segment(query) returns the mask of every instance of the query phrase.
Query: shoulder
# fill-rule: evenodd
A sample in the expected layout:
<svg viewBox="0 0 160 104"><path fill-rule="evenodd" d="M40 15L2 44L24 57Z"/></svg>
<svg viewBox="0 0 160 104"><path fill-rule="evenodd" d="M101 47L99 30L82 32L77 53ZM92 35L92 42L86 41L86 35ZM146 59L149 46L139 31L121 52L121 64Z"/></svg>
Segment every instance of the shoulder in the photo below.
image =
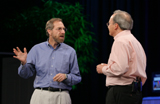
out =
<svg viewBox="0 0 160 104"><path fill-rule="evenodd" d="M136 38L132 35L134 34L129 33L128 34L124 34L124 35L118 37L115 41L115 43L120 44L118 43L124 44L128 44L134 41L136 41Z"/></svg>
<svg viewBox="0 0 160 104"><path fill-rule="evenodd" d="M130 49L132 46L133 42L133 38L131 34L125 34L127 35L123 35L119 37L114 41L113 48L124 49L122 48L126 49Z"/></svg>
<svg viewBox="0 0 160 104"><path fill-rule="evenodd" d="M47 43L48 42L40 42L42 43L35 44L31 49L31 51L37 51L35 50L39 51L41 49L46 49Z"/></svg>
<svg viewBox="0 0 160 104"><path fill-rule="evenodd" d="M47 42L42 42L37 44L36 44L32 47L35 48L47 46Z"/></svg>
<svg viewBox="0 0 160 104"><path fill-rule="evenodd" d="M67 52L72 53L76 53L75 49L69 45L65 43L61 43L61 44L60 48L66 51Z"/></svg>
<svg viewBox="0 0 160 104"><path fill-rule="evenodd" d="M61 43L61 48L72 50L76 50L74 48L69 45L65 43Z"/></svg>

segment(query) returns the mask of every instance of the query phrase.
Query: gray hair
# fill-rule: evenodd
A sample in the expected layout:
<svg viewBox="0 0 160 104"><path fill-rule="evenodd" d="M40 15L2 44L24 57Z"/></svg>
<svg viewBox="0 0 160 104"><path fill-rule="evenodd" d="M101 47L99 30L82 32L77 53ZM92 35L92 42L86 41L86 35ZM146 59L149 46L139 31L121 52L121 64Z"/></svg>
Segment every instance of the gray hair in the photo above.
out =
<svg viewBox="0 0 160 104"><path fill-rule="evenodd" d="M62 19L60 18L53 18L49 20L48 20L46 24L45 31L46 29L46 35L49 36L48 31L47 33L48 28L50 30L52 30L54 27L53 23L56 21L61 21L62 23Z"/></svg>
<svg viewBox="0 0 160 104"><path fill-rule="evenodd" d="M133 20L130 14L124 11L120 10L115 10L114 13L115 14L113 18L113 21L118 24L121 29L124 30L131 30L133 27Z"/></svg>

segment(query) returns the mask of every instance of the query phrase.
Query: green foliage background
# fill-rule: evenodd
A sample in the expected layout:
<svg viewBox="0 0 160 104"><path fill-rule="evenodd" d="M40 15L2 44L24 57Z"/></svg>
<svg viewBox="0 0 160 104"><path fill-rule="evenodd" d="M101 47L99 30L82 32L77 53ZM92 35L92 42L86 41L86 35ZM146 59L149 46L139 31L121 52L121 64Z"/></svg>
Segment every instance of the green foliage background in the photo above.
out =
<svg viewBox="0 0 160 104"><path fill-rule="evenodd" d="M72 5L66 2L67 3L59 3L54 1L48 0L49 1L44 1L44 5L43 8L42 8L35 6L22 11L21 13L15 13L13 17L6 21L4 27L8 29L8 34L12 35L14 37L18 37L16 40L20 43L26 44L26 46L31 46L40 42L45 41L47 40L45 29L45 25L48 20L54 17L62 18L62 19L64 23L67 28L65 43L70 45L71 46L76 50L77 54L80 71L82 75L89 72L90 68L90 65L94 62L95 58L94 56L94 52L96 49L92 46L92 42L95 41L94 34L93 32L89 31L88 26L93 27L92 23L89 22L85 20L86 17L81 13L83 9L83 8L78 2L74 5Z"/></svg>

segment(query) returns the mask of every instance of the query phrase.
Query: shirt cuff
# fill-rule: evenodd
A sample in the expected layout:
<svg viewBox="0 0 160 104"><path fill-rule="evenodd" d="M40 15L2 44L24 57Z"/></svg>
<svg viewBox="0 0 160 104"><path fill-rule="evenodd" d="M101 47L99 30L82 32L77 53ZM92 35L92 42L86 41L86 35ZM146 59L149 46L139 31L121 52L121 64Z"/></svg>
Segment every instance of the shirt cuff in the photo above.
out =
<svg viewBox="0 0 160 104"><path fill-rule="evenodd" d="M105 74L105 76L108 68L108 66L104 66L102 69L103 74Z"/></svg>
<svg viewBox="0 0 160 104"><path fill-rule="evenodd" d="M71 82L70 84L71 80L71 76L68 74L67 73L67 77L64 81L67 85L71 85Z"/></svg>

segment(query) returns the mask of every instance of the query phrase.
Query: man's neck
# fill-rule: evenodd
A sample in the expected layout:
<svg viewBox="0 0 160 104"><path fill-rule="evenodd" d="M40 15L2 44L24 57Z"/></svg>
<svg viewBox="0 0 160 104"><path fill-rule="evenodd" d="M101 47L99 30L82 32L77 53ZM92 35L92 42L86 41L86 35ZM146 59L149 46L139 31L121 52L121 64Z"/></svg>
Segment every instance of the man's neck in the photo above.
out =
<svg viewBox="0 0 160 104"><path fill-rule="evenodd" d="M118 34L124 30L118 29L113 37L114 37Z"/></svg>
<svg viewBox="0 0 160 104"><path fill-rule="evenodd" d="M50 40L48 41L51 46L52 46L55 50L56 48L57 47L59 43L54 41L55 40Z"/></svg>

